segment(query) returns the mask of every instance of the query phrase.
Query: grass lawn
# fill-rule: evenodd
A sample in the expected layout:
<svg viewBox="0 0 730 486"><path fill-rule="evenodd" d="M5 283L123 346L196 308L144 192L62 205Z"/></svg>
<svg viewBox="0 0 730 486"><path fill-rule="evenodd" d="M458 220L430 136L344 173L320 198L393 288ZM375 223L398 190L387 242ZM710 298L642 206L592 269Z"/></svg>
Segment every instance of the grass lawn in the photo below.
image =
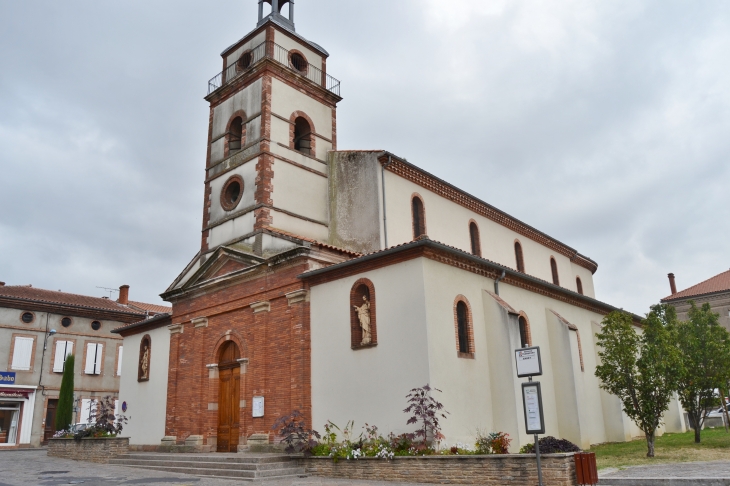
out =
<svg viewBox="0 0 730 486"><path fill-rule="evenodd" d="M694 431L681 434L666 434L656 439L655 448L655 458L646 458L647 448L645 440L635 440L630 442L616 443L608 443L594 446L589 450L596 453L598 469L610 468L624 468L630 466L655 464L673 462L690 462L701 461L730 460L730 434L725 432L725 428L703 429L700 444L694 444Z"/></svg>

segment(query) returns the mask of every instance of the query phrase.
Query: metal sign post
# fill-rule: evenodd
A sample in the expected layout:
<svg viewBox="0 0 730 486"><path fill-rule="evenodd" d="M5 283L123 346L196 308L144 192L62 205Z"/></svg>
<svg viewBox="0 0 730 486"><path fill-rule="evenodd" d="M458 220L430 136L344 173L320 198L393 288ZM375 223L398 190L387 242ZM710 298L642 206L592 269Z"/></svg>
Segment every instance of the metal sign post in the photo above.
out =
<svg viewBox="0 0 730 486"><path fill-rule="evenodd" d="M541 386L539 382L533 382L533 376L538 376L542 375L542 368L539 347L533 347L515 350L515 354L517 366L517 373L518 377L528 377L528 382L522 384L523 409L525 418L526 432L534 435L536 459L537 465L539 486L543 486L539 445L539 434L545 434L544 417L541 392Z"/></svg>

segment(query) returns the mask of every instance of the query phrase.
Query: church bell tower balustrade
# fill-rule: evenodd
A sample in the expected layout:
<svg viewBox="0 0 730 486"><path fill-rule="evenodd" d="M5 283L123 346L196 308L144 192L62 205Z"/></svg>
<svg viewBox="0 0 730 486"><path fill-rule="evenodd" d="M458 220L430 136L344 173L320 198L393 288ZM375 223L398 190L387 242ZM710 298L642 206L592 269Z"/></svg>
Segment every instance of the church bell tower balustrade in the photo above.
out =
<svg viewBox="0 0 730 486"><path fill-rule="evenodd" d="M291 55L290 51L271 41L265 41L243 54L239 60L211 79L208 86L208 95L229 84L243 75L264 59L270 59L287 68L291 71L326 89L336 95L340 97L340 81L307 62L301 56Z"/></svg>

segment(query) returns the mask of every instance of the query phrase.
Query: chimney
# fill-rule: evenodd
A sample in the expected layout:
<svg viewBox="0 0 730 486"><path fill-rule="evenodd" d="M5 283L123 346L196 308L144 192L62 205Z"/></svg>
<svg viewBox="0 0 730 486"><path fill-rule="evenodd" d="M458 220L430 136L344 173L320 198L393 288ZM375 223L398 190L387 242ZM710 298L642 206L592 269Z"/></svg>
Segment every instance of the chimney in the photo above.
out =
<svg viewBox="0 0 730 486"><path fill-rule="evenodd" d="M671 295L673 295L677 293L677 291L675 281L675 276L673 273L669 273L668 275L671 291Z"/></svg>
<svg viewBox="0 0 730 486"><path fill-rule="evenodd" d="M1 287L5 286L5 282L0 282L0 287Z"/></svg>
<svg viewBox="0 0 730 486"><path fill-rule="evenodd" d="M119 297L117 302L123 305L128 305L129 299L129 290L130 286L128 285L122 285L119 289Z"/></svg>

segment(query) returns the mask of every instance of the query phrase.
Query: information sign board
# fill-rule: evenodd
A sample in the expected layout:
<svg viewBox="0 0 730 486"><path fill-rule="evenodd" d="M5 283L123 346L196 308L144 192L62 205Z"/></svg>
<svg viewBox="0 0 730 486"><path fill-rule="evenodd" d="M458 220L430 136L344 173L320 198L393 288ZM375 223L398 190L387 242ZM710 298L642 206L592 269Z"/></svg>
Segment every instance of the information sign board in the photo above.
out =
<svg viewBox="0 0 730 486"><path fill-rule="evenodd" d="M252 403L253 417L264 417L264 397L260 396L255 396Z"/></svg>
<svg viewBox="0 0 730 486"><path fill-rule="evenodd" d="M522 384L522 390L526 429L526 434L545 434L545 429L541 391L540 382L529 382Z"/></svg>
<svg viewBox="0 0 730 486"><path fill-rule="evenodd" d="M517 375L519 378L536 376L542 375L542 367L539 347L530 347L515 350L515 354L517 367Z"/></svg>

